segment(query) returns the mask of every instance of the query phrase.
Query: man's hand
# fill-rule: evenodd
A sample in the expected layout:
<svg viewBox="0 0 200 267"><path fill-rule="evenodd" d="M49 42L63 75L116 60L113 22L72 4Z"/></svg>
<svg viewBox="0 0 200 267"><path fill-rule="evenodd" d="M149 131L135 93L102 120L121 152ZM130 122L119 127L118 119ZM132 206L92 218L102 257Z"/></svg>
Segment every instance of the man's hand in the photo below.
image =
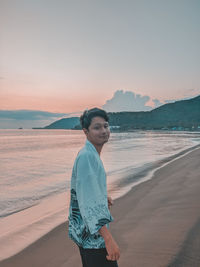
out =
<svg viewBox="0 0 200 267"><path fill-rule="evenodd" d="M113 202L112 198L108 196L107 200L108 198L108 208L110 209L113 204Z"/></svg>
<svg viewBox="0 0 200 267"><path fill-rule="evenodd" d="M106 248L108 255L106 256L107 260L111 261L115 261L119 260L120 256L120 251L118 246L114 239L113 240L112 236L107 239L105 241Z"/></svg>
<svg viewBox="0 0 200 267"><path fill-rule="evenodd" d="M117 244L113 238L111 234L107 228L105 224L102 228L100 228L99 232L102 236L104 239L107 252L108 255L106 255L107 260L113 261L117 261L119 259L120 255L120 250Z"/></svg>

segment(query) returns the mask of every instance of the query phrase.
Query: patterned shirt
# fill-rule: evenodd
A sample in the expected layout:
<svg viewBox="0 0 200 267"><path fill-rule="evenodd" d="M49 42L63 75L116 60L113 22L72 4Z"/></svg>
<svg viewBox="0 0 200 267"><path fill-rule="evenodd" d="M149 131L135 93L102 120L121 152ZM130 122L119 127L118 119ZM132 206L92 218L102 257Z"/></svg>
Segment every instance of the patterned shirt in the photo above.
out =
<svg viewBox="0 0 200 267"><path fill-rule="evenodd" d="M71 195L69 211L69 222L68 235L76 244L84 248L105 248L105 243L103 238L98 231L104 224L109 229L109 222L113 221L113 219L108 208L106 175L103 164L97 151L93 144L87 139L84 147L79 152L75 160L72 172L71 183Z"/></svg>

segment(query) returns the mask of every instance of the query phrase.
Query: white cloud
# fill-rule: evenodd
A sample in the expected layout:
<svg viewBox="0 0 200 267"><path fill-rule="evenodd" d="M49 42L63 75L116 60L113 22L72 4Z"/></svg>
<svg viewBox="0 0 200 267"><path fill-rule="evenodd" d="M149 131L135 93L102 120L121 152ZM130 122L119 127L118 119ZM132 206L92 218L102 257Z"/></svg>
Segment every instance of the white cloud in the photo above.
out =
<svg viewBox="0 0 200 267"><path fill-rule="evenodd" d="M154 108L156 108L163 105L164 104L166 104L159 101L161 100L155 99L152 100L154 104Z"/></svg>
<svg viewBox="0 0 200 267"><path fill-rule="evenodd" d="M108 112L134 111L136 112L141 111L149 111L155 108L157 108L165 104L174 102L182 100L186 100L194 97L196 96L189 96L178 99L172 99L161 101L158 99L151 99L151 97L146 95L144 96L135 93L131 91L117 90L114 94L112 98L106 101L106 103L101 107L104 109ZM192 92L196 91L195 89L191 89L188 91Z"/></svg>
<svg viewBox="0 0 200 267"><path fill-rule="evenodd" d="M75 117L79 117L83 114L84 110L82 111L78 111L69 113L62 117L63 118L68 118Z"/></svg>
<svg viewBox="0 0 200 267"><path fill-rule="evenodd" d="M148 96L143 96L139 94L135 94L134 92L130 91L117 90L114 94L114 95L111 99L106 101L106 104L103 105L102 108L109 112L131 111L147 111L152 110L152 107L150 106L146 106L146 104L150 99L150 97Z"/></svg>
<svg viewBox="0 0 200 267"><path fill-rule="evenodd" d="M186 100L192 99L194 97L189 96L188 97L173 99L165 100L165 103L173 103L177 101Z"/></svg>
<svg viewBox="0 0 200 267"><path fill-rule="evenodd" d="M194 88L190 89L183 89L183 97L174 99L170 99L163 101L166 103L172 103L178 101L184 100L188 100L198 96L199 94L200 96L200 89Z"/></svg>

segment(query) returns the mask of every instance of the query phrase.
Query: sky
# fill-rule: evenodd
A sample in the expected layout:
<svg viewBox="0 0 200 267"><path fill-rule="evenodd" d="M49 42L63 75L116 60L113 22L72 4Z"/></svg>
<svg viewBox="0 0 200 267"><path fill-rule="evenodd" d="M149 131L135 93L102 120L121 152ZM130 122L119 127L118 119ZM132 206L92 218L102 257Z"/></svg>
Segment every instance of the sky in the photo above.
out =
<svg viewBox="0 0 200 267"><path fill-rule="evenodd" d="M168 102L195 97L200 94L200 15L200 0L195 0L0 0L0 22L3 26L0 30L0 111L11 111L25 110L34 111L44 111L49 120L49 113L60 113L60 117L78 114L86 108L99 107L111 111L147 111ZM7 118L6 126L14 123L13 118ZM4 121L0 126L5 127L5 116Z"/></svg>

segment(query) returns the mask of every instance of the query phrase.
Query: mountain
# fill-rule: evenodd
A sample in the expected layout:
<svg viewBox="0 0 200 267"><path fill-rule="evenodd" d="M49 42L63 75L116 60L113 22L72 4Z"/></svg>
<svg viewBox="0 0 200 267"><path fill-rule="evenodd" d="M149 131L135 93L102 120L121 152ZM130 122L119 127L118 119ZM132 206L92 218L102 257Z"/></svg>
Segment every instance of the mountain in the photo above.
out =
<svg viewBox="0 0 200 267"><path fill-rule="evenodd" d="M58 113L39 110L28 110L22 109L20 110L0 110L0 129L16 129L21 128L26 129L30 129L35 127L43 129L43 127L50 124L51 123L64 117L68 117L71 115L68 113Z"/></svg>
<svg viewBox="0 0 200 267"><path fill-rule="evenodd" d="M200 125L200 95L196 97L188 100L186 100L178 101L174 103L169 103L151 111L151 118L152 122L155 122L163 126L167 124L169 126L178 125L176 126L190 127Z"/></svg>
<svg viewBox="0 0 200 267"><path fill-rule="evenodd" d="M200 96L187 100L177 101L173 103L169 103L147 112L127 112L113 113L109 113L110 121L110 125L118 125L122 128L127 129L125 128L134 129L153 129L170 128L170 129L175 127L192 128L192 127L197 128L200 124Z"/></svg>
<svg viewBox="0 0 200 267"><path fill-rule="evenodd" d="M175 101L176 102L163 105L150 111L134 112L108 112L109 120L109 124L113 130L117 125L119 130L123 130L142 129L146 130L151 129L165 129L182 130L186 129L188 130L193 129L200 130L200 95L196 97L188 100ZM79 119L78 117L74 117L70 118L65 118L57 121L44 128L46 129L81 129Z"/></svg>
<svg viewBox="0 0 200 267"><path fill-rule="evenodd" d="M46 129L73 129L78 123L79 125L79 118L77 117L73 117L69 118L64 118L56 121L49 125L43 128Z"/></svg>

